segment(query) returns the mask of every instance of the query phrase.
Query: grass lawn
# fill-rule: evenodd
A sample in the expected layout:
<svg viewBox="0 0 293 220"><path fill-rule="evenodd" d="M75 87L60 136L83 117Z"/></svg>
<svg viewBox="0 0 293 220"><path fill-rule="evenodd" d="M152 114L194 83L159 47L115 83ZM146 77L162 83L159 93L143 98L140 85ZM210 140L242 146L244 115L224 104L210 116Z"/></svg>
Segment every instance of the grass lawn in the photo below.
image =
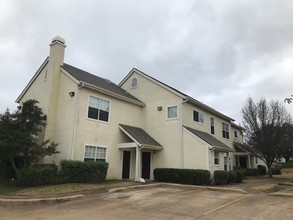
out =
<svg viewBox="0 0 293 220"><path fill-rule="evenodd" d="M292 193L293 193L293 186L289 186L291 187L288 187L281 192Z"/></svg>
<svg viewBox="0 0 293 220"><path fill-rule="evenodd" d="M107 180L103 183L96 184L78 183L70 183L54 185L49 185L33 187L23 187L11 186L5 183L0 181L0 195L7 196L38 196L62 194L66 194L90 190L97 190L105 191L110 188L128 186L137 184L139 183L129 181L115 180Z"/></svg>

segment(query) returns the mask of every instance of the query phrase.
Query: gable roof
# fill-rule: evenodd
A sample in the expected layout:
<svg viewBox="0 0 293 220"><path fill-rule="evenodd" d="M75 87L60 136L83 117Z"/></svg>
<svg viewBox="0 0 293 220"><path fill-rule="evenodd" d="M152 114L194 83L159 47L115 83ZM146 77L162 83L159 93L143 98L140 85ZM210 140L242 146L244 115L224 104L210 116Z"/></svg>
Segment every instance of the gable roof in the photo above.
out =
<svg viewBox="0 0 293 220"><path fill-rule="evenodd" d="M158 80L135 68L133 68L128 74L118 85L121 87L126 81L134 72L150 80L160 86L166 89L184 99L184 101L186 101L194 104L200 107L205 109L210 112L215 114L229 121L235 121L235 120L223 114L211 107L207 105L180 91Z"/></svg>
<svg viewBox="0 0 293 220"><path fill-rule="evenodd" d="M119 124L120 129L135 142L140 145L143 146L151 147L155 149L161 150L162 148L162 146L148 134L141 128L127 125L123 124Z"/></svg>
<svg viewBox="0 0 293 220"><path fill-rule="evenodd" d="M214 147L216 150L221 151L225 151L233 152L234 150L211 135L207 133L201 131L188 127L185 126L183 127L192 133L197 136L201 139L206 142L210 145Z"/></svg>
<svg viewBox="0 0 293 220"><path fill-rule="evenodd" d="M63 71L64 70L75 79L80 83L85 86L113 96L132 102L139 105L144 106L145 104L135 97L128 93L120 87L111 81L107 79L99 77L83 70L77 68L68 64L64 63L62 67Z"/></svg>
<svg viewBox="0 0 293 220"><path fill-rule="evenodd" d="M15 102L18 103L19 103L21 99L30 87L34 82L45 67L49 61L49 57L47 57L41 65L37 71L26 86L22 91L20 95L18 97Z"/></svg>

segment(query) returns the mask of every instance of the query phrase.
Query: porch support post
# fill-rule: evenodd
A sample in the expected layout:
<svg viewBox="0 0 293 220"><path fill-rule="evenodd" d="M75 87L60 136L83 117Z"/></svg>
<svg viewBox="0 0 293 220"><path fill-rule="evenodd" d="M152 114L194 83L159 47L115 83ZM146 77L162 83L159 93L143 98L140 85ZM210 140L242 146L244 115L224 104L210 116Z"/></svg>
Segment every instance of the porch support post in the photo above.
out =
<svg viewBox="0 0 293 220"><path fill-rule="evenodd" d="M140 175L140 157L141 151L137 145L136 150L136 160L135 175L135 181L139 181Z"/></svg>
<svg viewBox="0 0 293 220"><path fill-rule="evenodd" d="M248 154L247 158L248 156L248 168L251 168L251 164L250 155Z"/></svg>
<svg viewBox="0 0 293 220"><path fill-rule="evenodd" d="M228 151L227 154L227 171L230 171L230 155Z"/></svg>

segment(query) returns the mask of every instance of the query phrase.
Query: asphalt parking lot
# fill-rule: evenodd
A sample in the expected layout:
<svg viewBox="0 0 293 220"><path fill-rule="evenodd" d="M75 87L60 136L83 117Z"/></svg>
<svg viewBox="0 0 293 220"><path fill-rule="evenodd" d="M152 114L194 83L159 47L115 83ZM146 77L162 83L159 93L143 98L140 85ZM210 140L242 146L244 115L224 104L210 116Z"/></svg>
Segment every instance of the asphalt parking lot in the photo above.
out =
<svg viewBox="0 0 293 220"><path fill-rule="evenodd" d="M89 196L89 197L63 203L41 204L5 204L0 206L1 220L20 219L28 219L32 220L37 219L56 219L60 220L71 219L151 219L238 219L276 219L280 220L285 219L293 219L293 197L286 197L270 196L264 193L252 194L246 194L230 191L217 191L200 188L179 187L164 186L160 187L156 187L135 189Z"/></svg>

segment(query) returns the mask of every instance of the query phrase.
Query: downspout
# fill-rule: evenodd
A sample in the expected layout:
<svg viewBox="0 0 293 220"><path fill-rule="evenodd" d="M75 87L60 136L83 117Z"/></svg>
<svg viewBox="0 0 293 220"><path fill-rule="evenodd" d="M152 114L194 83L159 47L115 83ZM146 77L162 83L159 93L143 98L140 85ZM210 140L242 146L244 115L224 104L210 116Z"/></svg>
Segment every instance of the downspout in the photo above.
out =
<svg viewBox="0 0 293 220"><path fill-rule="evenodd" d="M183 110L184 102L185 104L188 100L188 98L185 98L181 104L181 110L180 125L180 139L181 155L181 168L184 169L184 150L183 135Z"/></svg>
<svg viewBox="0 0 293 220"><path fill-rule="evenodd" d="M80 89L84 86L84 83L80 82L78 85L78 86L76 97L75 109L74 118L73 131L71 149L71 160L74 160L74 153L76 137L77 120L77 118L79 110L79 106L78 102L79 104L80 91L79 93Z"/></svg>

